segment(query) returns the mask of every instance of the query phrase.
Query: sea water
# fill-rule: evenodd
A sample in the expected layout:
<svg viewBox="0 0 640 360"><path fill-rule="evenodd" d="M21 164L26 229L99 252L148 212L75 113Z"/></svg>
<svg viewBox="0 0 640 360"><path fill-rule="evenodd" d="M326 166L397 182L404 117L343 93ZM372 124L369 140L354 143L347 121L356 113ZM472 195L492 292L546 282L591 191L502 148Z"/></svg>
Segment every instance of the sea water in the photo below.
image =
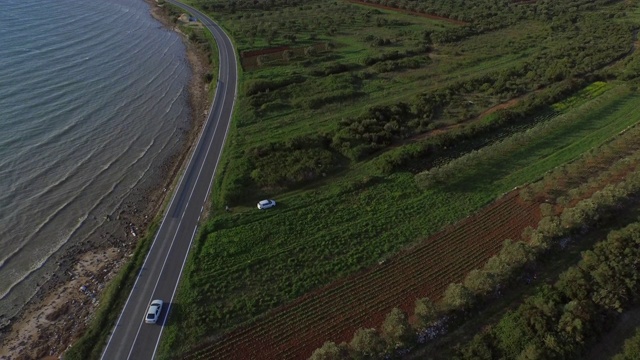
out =
<svg viewBox="0 0 640 360"><path fill-rule="evenodd" d="M178 34L164 27L150 16L149 5L141 0L0 0L0 317L8 318L16 314L54 272L66 249L95 234L97 227L124 202L128 195L143 183L156 167L178 150L190 123L187 86L191 74L186 59L185 48Z"/></svg>

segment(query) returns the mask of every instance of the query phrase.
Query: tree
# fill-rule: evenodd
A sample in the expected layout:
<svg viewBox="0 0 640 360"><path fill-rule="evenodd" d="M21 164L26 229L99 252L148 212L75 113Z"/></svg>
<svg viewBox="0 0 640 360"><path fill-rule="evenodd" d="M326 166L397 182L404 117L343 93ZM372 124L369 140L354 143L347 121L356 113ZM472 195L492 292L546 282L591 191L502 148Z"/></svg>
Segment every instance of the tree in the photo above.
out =
<svg viewBox="0 0 640 360"><path fill-rule="evenodd" d="M570 299L582 300L589 298L592 291L592 283L593 281L589 275L582 270L578 265L570 268L559 276L559 279L554 286Z"/></svg>
<svg viewBox="0 0 640 360"><path fill-rule="evenodd" d="M518 315L526 321L527 325L534 333L540 337L554 333L557 325L557 321L561 315L561 293L556 289L548 285L543 285L537 294L527 299L524 303L518 310Z"/></svg>
<svg viewBox="0 0 640 360"><path fill-rule="evenodd" d="M548 203L544 203L540 204L540 211L543 217L544 216L553 216L555 211L553 205L552 205Z"/></svg>
<svg viewBox="0 0 640 360"><path fill-rule="evenodd" d="M633 360L637 358L638 354L640 354L640 329L637 329L635 334L633 338L627 339L624 344L624 350L613 358L615 360Z"/></svg>
<svg viewBox="0 0 640 360"><path fill-rule="evenodd" d="M355 333L348 347L352 350L352 355L357 359L382 359L384 354L385 347L385 343L376 330L372 328L368 329L359 328Z"/></svg>
<svg viewBox="0 0 640 360"><path fill-rule="evenodd" d="M475 360L482 359L490 360L496 358L493 350L491 345L493 340L490 337L490 333L484 332L480 333L475 335L474 337L468 345L462 349L461 354L462 359L471 359Z"/></svg>
<svg viewBox="0 0 640 360"><path fill-rule="evenodd" d="M575 207L566 209L561 215L561 226L567 229L575 229L581 225L589 222L594 219L597 214L598 207L596 203L591 199L586 199L579 202Z"/></svg>
<svg viewBox="0 0 640 360"><path fill-rule="evenodd" d="M487 272L491 273L497 283L505 281L509 278L510 274L510 269L509 264L506 263L498 253L490 258L485 265L483 270Z"/></svg>
<svg viewBox="0 0 640 360"><path fill-rule="evenodd" d="M511 269L516 268L524 265L530 261L533 261L534 255L529 246L523 242L513 242L508 239L504 241L503 246L500 252L500 257Z"/></svg>
<svg viewBox="0 0 640 360"><path fill-rule="evenodd" d="M464 286L466 287L477 296L483 296L487 294L493 290L498 284L498 279L493 273L481 270L475 269L468 273L464 281Z"/></svg>
<svg viewBox="0 0 640 360"><path fill-rule="evenodd" d="M541 349L539 345L535 344L528 344L522 352L518 355L517 360L537 360L543 358L544 358L545 353L544 355L543 349Z"/></svg>
<svg viewBox="0 0 640 360"><path fill-rule="evenodd" d="M470 290L463 285L459 283L453 283L449 285L444 294L443 301L444 305L447 310L464 310L470 307L472 303L473 299L473 295Z"/></svg>
<svg viewBox="0 0 640 360"><path fill-rule="evenodd" d="M406 347L412 343L415 336L410 325L406 314L398 308L393 308L386 318L381 327L382 335L388 345L388 348L393 349Z"/></svg>
<svg viewBox="0 0 640 360"><path fill-rule="evenodd" d="M564 232L561 226L559 217L555 216L545 216L539 221L537 229L538 232L544 235L551 237L559 236Z"/></svg>
<svg viewBox="0 0 640 360"><path fill-rule="evenodd" d="M592 316L597 313L594 304L589 300L584 301L572 300L564 306L564 311L558 322L558 330L564 333L565 344L570 342L581 346L590 338L596 335L594 330L591 326L593 322ZM563 346L566 348L572 348L569 346Z"/></svg>
<svg viewBox="0 0 640 360"><path fill-rule="evenodd" d="M422 330L426 328L436 319L437 315L437 310L435 305L430 299L425 297L426 298L417 299L415 305L414 314L416 321L416 327L418 330Z"/></svg>
<svg viewBox="0 0 640 360"><path fill-rule="evenodd" d="M505 358L510 358L512 359L519 355L534 338L534 335L527 325L519 310L514 312L510 311L502 318L496 326L493 332L496 339L495 343Z"/></svg>
<svg viewBox="0 0 640 360"><path fill-rule="evenodd" d="M266 40L269 46L270 45L275 41L275 39L278 37L279 33L277 29L275 27L267 32Z"/></svg>
<svg viewBox="0 0 640 360"><path fill-rule="evenodd" d="M297 40L297 36L296 35L291 33L286 33L288 34L283 35L283 38L289 41L290 42L295 44Z"/></svg>
<svg viewBox="0 0 640 360"><path fill-rule="evenodd" d="M323 346L315 350L309 359L310 360L340 360L349 358L348 352L346 348L347 347L346 343L342 343L338 345L333 342L325 342Z"/></svg>
<svg viewBox="0 0 640 360"><path fill-rule="evenodd" d="M268 58L264 55L260 55L256 57L256 62L259 67L262 67L267 59Z"/></svg>

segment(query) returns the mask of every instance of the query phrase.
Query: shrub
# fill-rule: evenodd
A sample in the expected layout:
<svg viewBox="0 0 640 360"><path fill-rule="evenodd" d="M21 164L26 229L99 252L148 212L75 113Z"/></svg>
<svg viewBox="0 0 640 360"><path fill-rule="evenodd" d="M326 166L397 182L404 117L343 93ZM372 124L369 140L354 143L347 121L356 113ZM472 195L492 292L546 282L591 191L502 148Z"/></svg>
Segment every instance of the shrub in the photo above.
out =
<svg viewBox="0 0 640 360"><path fill-rule="evenodd" d="M250 96L256 95L261 92L272 91L276 90L280 88L293 84L306 82L306 78L302 75L292 75L282 79L254 79L245 81L243 85L245 95Z"/></svg>
<svg viewBox="0 0 640 360"><path fill-rule="evenodd" d="M347 345L344 343L338 345L333 342L325 342L323 346L315 350L312 354L309 360L337 360L348 359L349 355L347 349Z"/></svg>
<svg viewBox="0 0 640 360"><path fill-rule="evenodd" d="M407 315L401 310L395 307L386 317L381 327L382 335L388 345L388 349L395 349L407 347L414 341L414 333L408 321Z"/></svg>
<svg viewBox="0 0 640 360"><path fill-rule="evenodd" d="M385 345L384 341L380 336L376 329L371 328L367 329L361 329L357 329L348 347L352 350L353 357L357 359L382 359L385 351Z"/></svg>

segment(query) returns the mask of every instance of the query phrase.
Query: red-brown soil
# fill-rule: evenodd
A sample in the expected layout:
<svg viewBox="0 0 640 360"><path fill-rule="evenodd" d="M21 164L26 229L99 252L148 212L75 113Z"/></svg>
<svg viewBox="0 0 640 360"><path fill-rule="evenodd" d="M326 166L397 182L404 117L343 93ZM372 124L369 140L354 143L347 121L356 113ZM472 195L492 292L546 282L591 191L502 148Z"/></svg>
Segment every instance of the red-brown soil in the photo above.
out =
<svg viewBox="0 0 640 360"><path fill-rule="evenodd" d="M287 50L291 52L291 60L305 56L305 49L308 47L297 47L281 46L279 47L267 48L242 52L241 59L241 64L244 70L251 70L259 68L263 66L267 66L285 62L283 54ZM318 43L311 45L317 53L327 51L328 47L327 43ZM263 58L263 63L261 64L258 59L261 55Z"/></svg>
<svg viewBox="0 0 640 360"><path fill-rule="evenodd" d="M364 1L354 0L348 0L352 3L373 7L381 9L399 12L403 13L427 18L437 20L448 22L457 25L467 25L470 23L462 21L448 18L436 15L407 10L397 8L378 4L369 3Z"/></svg>
<svg viewBox="0 0 640 360"><path fill-rule="evenodd" d="M477 118L478 119L484 118L485 117L499 110L505 109L513 107L519 103L519 101L525 96L521 96L519 97L513 98L505 102L496 105L487 109L480 114Z"/></svg>
<svg viewBox="0 0 640 360"><path fill-rule="evenodd" d="M245 359L306 359L326 341L348 342L356 329L370 327L378 328L393 306L412 314L416 298L425 297L438 301L449 283L461 282L469 271L481 267L488 259L499 251L505 239L519 240L524 229L528 226L535 227L541 218L539 204L555 197L546 193L552 184L546 184L534 201L526 202L521 199L519 190L515 190L471 216L445 229L413 247L405 250L373 268L345 278L304 296L289 304L273 311L253 324L238 329L215 341L205 344L185 355L184 359L193 359L214 354L222 358ZM604 173L615 160L634 153L639 146L635 142L621 141L613 146L615 151L589 160L586 169L555 182L554 188L568 190L593 177ZM579 199L584 199L607 185L622 181L627 173L637 168L637 162L632 162L596 182ZM557 213L561 212L561 206L556 206ZM568 206L575 205L577 199Z"/></svg>
<svg viewBox="0 0 640 360"><path fill-rule="evenodd" d="M241 56L244 60L244 58L257 57L257 56L269 54L282 52L289 49L291 47L287 46L281 46L279 47L267 48L242 52Z"/></svg>
<svg viewBox="0 0 640 360"><path fill-rule="evenodd" d="M379 327L387 313L394 307L398 307L412 314L416 298L427 296L434 300L439 300L447 286L453 282L460 282L470 270L478 268L499 251L505 239L519 239L523 230L528 226L535 226L541 218L538 203L525 203L518 197L518 191L513 191L477 213L447 228L409 249L372 268L341 280L304 296L290 304L275 310L253 324L234 331L212 343L206 344L186 355L184 359L194 359L203 356L213 355L217 358L250 359L307 359L314 350L329 340L336 342L349 341L356 329L364 327Z"/></svg>

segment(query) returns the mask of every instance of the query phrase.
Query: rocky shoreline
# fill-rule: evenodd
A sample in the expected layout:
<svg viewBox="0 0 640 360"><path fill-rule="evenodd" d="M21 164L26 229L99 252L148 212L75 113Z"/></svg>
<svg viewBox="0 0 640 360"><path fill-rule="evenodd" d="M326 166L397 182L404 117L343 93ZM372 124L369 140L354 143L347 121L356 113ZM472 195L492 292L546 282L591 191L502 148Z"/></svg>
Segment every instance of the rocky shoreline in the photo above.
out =
<svg viewBox="0 0 640 360"><path fill-rule="evenodd" d="M57 263L58 269L13 319L2 319L6 324L0 324L0 359L12 360L21 359L56 359L76 340L84 333L94 314L105 286L117 273L133 254L137 241L145 235L152 220L159 215L173 187L206 119L206 113L209 107L208 88L204 80L209 66L207 56L181 34L187 49L187 58L193 74L189 84L189 99L191 107L191 128L185 132L180 151L172 155L161 165L152 171L139 188L132 190L116 213L106 216L102 224L86 242L72 246L65 257ZM151 15L164 25L177 31L153 0L145 0L150 6Z"/></svg>

